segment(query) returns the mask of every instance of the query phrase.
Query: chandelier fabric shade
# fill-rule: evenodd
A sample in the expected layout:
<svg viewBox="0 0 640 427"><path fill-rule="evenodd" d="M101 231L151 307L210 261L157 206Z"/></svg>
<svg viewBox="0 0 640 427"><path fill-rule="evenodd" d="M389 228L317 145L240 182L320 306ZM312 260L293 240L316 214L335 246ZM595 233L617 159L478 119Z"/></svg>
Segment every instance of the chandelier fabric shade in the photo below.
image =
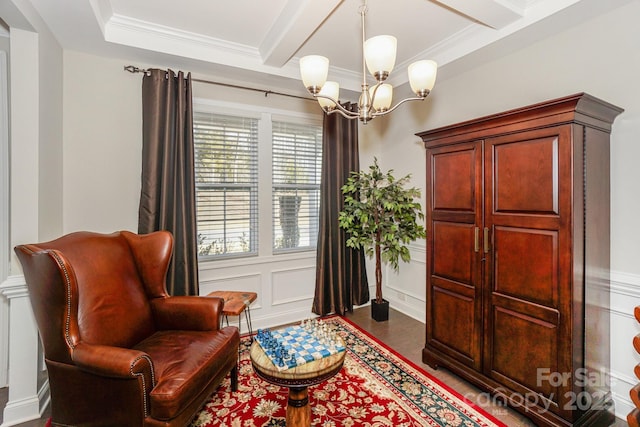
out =
<svg viewBox="0 0 640 427"><path fill-rule="evenodd" d="M338 113L350 119L359 118L364 124L378 116L388 114L407 101L424 100L434 87L437 73L437 63L432 60L420 60L413 63L408 67L408 74L410 86L416 96L404 99L392 107L393 97L393 87L385 81L393 70L396 60L397 40L394 36L382 35L365 39L365 17L367 9L365 0L360 9L362 28L362 91L359 99L357 111L348 110L341 106L339 100L339 83L327 80L329 69L329 59L319 55L310 55L300 58L300 70L302 81L308 92L317 99L320 105L327 114ZM375 78L376 83L370 87L367 81L366 69Z"/></svg>

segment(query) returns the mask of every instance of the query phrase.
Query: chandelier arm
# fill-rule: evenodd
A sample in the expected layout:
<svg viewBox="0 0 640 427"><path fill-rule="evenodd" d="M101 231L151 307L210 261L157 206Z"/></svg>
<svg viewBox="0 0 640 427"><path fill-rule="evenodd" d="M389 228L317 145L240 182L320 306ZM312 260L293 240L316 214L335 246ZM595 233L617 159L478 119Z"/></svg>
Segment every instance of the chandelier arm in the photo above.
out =
<svg viewBox="0 0 640 427"><path fill-rule="evenodd" d="M327 99L333 102L335 105L334 109L330 111L327 111L328 115L336 111L336 110L341 112L343 116L350 118L356 118L359 116L358 112L354 112L347 109L342 106L339 101L329 96L324 95L319 93L313 95L314 97Z"/></svg>
<svg viewBox="0 0 640 427"><path fill-rule="evenodd" d="M375 113L375 111L373 107L375 98L376 98L377 92L379 88L383 83L384 82L379 81L372 87L373 91L371 92L370 93L370 112L372 109Z"/></svg>
<svg viewBox="0 0 640 427"><path fill-rule="evenodd" d="M385 115L391 113L401 105L407 102L412 101L422 101L427 98L425 97L427 96L423 97L415 97L405 98L389 109L381 112L376 112L372 113L372 117L376 117Z"/></svg>
<svg viewBox="0 0 640 427"><path fill-rule="evenodd" d="M350 114L348 115L341 110L339 109L334 109L329 111L325 110L324 110L327 115L332 115L330 114L338 113L344 117L350 120L357 119L359 118L359 116L350 112L349 111Z"/></svg>

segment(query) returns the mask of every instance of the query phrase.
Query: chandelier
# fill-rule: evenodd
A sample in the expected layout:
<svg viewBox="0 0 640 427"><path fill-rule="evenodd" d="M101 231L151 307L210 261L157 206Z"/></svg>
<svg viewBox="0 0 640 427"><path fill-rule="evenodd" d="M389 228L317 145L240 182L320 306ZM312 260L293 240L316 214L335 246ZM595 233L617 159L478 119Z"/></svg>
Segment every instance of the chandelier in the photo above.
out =
<svg viewBox="0 0 640 427"><path fill-rule="evenodd" d="M405 102L417 100L424 100L429 94L435 83L437 68L436 62L431 60L422 60L412 63L408 68L408 75L411 88L416 96L404 99L392 107L393 86L385 82L395 65L397 41L395 37L388 35L376 36L365 40L365 16L367 12L366 0L364 0L359 10L361 16L362 30L362 91L359 98L357 111L352 111L342 106L339 102L339 83L332 81L327 81L329 59L319 55L308 55L300 59L300 70L303 83L311 95L317 99L320 105L327 114L338 113L349 119L359 118L364 124L376 117L388 114ZM368 86L366 70L367 68L377 82L371 87Z"/></svg>

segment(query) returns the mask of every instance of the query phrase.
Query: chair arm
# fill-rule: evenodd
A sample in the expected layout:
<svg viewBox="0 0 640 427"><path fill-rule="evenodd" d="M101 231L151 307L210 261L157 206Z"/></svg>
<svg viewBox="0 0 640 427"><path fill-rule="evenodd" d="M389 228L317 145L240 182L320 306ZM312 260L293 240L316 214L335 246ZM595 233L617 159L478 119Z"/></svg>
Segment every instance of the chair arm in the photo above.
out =
<svg viewBox="0 0 640 427"><path fill-rule="evenodd" d="M85 371L99 376L115 378L130 379L141 377L144 384L143 385L148 393L155 385L155 381L152 362L149 356L144 352L137 350L118 347L80 343L72 351L72 359L76 366Z"/></svg>
<svg viewBox="0 0 640 427"><path fill-rule="evenodd" d="M200 331L220 329L221 323L222 310L224 302L221 298L198 296L170 296L172 297L156 298L150 301L156 324L157 330L193 330Z"/></svg>

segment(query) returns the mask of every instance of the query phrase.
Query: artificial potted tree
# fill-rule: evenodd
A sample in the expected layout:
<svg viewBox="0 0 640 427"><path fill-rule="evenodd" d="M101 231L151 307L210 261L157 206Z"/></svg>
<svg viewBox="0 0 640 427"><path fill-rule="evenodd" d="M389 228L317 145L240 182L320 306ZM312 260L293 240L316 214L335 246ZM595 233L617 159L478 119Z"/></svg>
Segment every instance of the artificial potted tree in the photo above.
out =
<svg viewBox="0 0 640 427"><path fill-rule="evenodd" d="M396 272L399 267L399 259L407 263L410 259L409 243L426 235L424 227L416 221L424 218L420 203L415 199L420 197L420 190L414 187L404 188L411 176L410 174L400 179L394 178L392 169L385 173L381 172L376 157L373 165L369 166L369 171L352 172L346 183L341 189L344 196L344 207L339 216L339 225L348 233L347 246L356 249L364 248L368 258L375 257L376 295L371 302L371 316L376 321L388 321L389 302L382 297L382 261L387 261Z"/></svg>

